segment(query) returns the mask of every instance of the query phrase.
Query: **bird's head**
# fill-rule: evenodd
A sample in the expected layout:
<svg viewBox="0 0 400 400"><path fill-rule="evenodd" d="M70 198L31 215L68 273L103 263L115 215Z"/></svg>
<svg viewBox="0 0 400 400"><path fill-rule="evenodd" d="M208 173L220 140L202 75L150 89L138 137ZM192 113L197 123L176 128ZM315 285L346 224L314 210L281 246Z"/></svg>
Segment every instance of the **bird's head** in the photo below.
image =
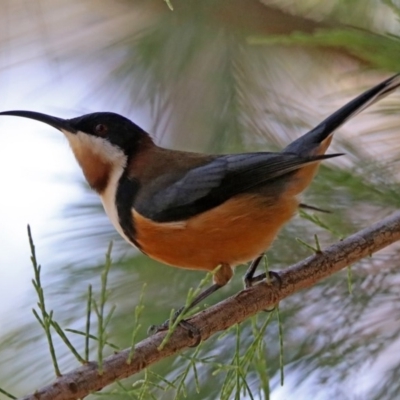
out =
<svg viewBox="0 0 400 400"><path fill-rule="evenodd" d="M88 114L72 119L64 119L32 111L8 111L0 113L0 115L19 116L43 122L61 131L67 138L75 156L90 186L101 194L105 189L113 172L118 170L122 170L127 166L129 159L144 147L151 146L153 142L147 133L138 126L128 119L115 113L107 112L101 112Z"/></svg>

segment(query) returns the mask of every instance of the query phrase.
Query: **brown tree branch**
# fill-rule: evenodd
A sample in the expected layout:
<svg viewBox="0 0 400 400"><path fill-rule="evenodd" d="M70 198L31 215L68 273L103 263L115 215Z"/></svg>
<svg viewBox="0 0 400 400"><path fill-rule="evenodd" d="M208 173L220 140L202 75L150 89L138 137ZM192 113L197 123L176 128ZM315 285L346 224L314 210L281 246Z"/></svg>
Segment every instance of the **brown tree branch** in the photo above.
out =
<svg viewBox="0 0 400 400"><path fill-rule="evenodd" d="M264 309L268 308L290 295L302 289L310 287L326 277L395 242L400 240L400 211L391 216L331 246L320 253L314 255L280 272L282 282L280 286L261 283L251 288L244 290L229 298L197 314L190 319L191 323L200 329L203 340L207 340L210 336L235 324L240 323ZM101 389L115 381L132 375L160 360L175 354L194 344L195 339L189 337L186 330L178 328L162 350L157 350L166 333L158 333L138 343L135 348L135 352L130 364L126 363L130 349L124 350L105 359L103 365L103 374L99 376L96 363L90 363L58 378L51 384L22 399L27 400L73 400L81 398Z"/></svg>

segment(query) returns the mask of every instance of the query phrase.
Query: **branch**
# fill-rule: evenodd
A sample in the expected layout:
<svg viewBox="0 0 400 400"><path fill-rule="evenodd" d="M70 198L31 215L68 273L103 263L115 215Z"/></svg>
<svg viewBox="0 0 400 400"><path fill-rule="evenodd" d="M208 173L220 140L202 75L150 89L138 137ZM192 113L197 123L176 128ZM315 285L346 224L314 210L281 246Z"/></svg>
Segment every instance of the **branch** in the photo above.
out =
<svg viewBox="0 0 400 400"><path fill-rule="evenodd" d="M240 323L262 310L272 306L281 300L302 289L310 287L323 279L373 253L395 242L400 240L400 211L373 225L352 235L346 239L331 246L322 252L314 255L280 272L282 282L280 286L268 284L263 282L245 290L197 314L190 319L191 323L200 329L203 341L218 332L226 329L235 324ZM137 344L130 365L127 361L130 349L123 350L117 354L110 356L103 361L103 374L99 375L96 362L92 362L58 378L51 384L22 399L25 400L72 400L83 398L93 392L97 391L118 380L135 374L154 363L177 353L194 344L195 339L189 337L187 331L178 327L168 342L162 350L157 350L166 333L160 332L144 340Z"/></svg>

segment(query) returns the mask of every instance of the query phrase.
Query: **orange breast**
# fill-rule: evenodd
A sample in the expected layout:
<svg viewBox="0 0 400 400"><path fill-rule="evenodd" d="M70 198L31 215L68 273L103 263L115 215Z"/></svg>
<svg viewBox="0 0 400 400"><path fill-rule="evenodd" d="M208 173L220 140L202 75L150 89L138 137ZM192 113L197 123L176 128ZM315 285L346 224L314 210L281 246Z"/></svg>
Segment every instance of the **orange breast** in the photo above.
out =
<svg viewBox="0 0 400 400"><path fill-rule="evenodd" d="M248 194L235 197L213 209L198 215L186 221L170 223L157 223L148 219L133 211L137 235L136 238L145 253L157 260L178 267L211 271L221 264L233 266L252 260L268 248L283 224L291 218L297 209L298 203L295 197L275 200L252 194Z"/></svg>

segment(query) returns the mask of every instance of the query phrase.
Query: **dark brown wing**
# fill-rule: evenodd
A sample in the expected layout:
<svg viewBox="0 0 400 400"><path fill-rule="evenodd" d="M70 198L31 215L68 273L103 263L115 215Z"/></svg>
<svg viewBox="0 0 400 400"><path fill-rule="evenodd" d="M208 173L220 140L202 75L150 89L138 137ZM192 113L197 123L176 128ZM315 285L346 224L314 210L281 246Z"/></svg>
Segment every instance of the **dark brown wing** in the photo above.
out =
<svg viewBox="0 0 400 400"><path fill-rule="evenodd" d="M208 210L221 204L236 195L253 191L269 183L274 183L277 191L284 188L285 181L280 178L304 166L337 155L329 155L302 157L295 154L283 153L246 153L244 154L227 155L217 157L206 164L190 170L182 177L164 187L160 187L150 198L145 201L138 200L134 205L135 210L144 216L154 221L163 222L181 221Z"/></svg>

